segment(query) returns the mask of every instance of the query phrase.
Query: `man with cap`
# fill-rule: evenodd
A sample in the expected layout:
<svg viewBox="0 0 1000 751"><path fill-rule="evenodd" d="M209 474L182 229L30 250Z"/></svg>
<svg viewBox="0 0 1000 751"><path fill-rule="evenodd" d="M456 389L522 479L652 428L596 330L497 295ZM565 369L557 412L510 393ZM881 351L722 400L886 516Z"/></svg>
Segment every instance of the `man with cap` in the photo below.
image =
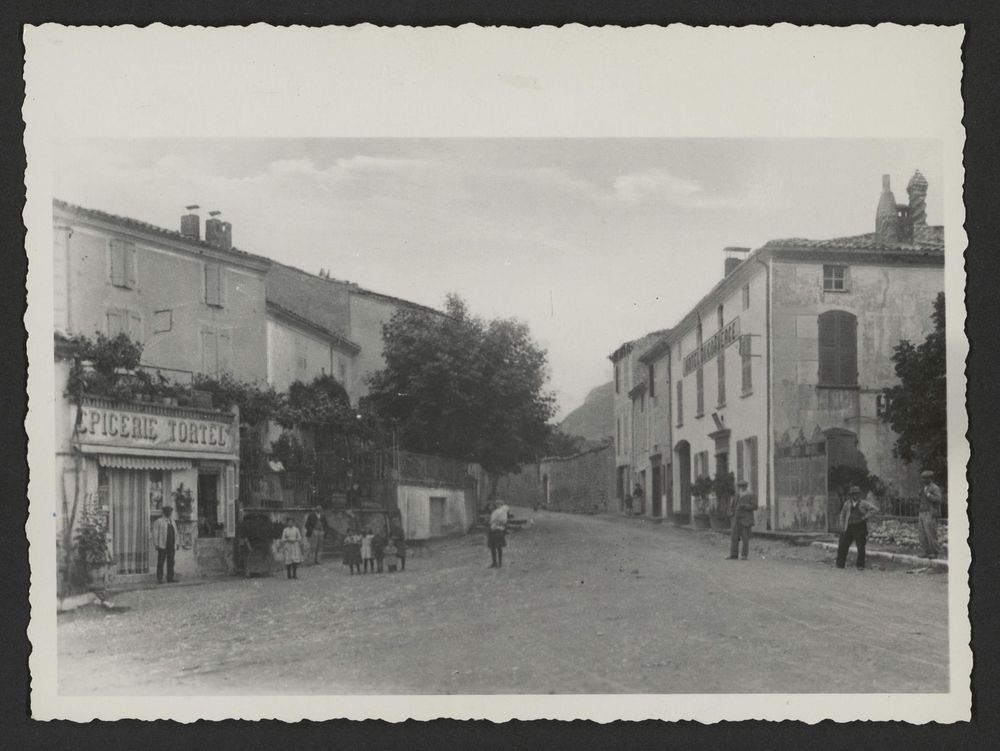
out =
<svg viewBox="0 0 1000 751"><path fill-rule="evenodd" d="M737 484L738 491L731 502L729 511L732 518L731 533L731 543L729 559L736 560L738 551L742 560L747 560L748 558L751 529L754 524L754 512L759 507L756 496L748 492L748 481L740 480ZM739 548L742 541L742 549Z"/></svg>
<svg viewBox="0 0 1000 751"><path fill-rule="evenodd" d="M937 539L937 519L940 515L940 511L943 500L941 489L934 483L932 470L923 470L921 474L922 488L919 495L918 531L921 550L921 557L936 558L939 554Z"/></svg>
<svg viewBox="0 0 1000 751"><path fill-rule="evenodd" d="M164 565L166 563L166 581L170 583L175 581L174 570L176 540L177 536L176 529L172 516L172 506L162 506L162 516L155 521L152 527L153 544L157 552L157 562L156 575L158 584L163 583Z"/></svg>
<svg viewBox="0 0 1000 751"><path fill-rule="evenodd" d="M320 505L316 505L313 510L306 518L305 523L305 533L309 546L309 551L308 558L312 563L317 565L321 563L322 547L327 528L327 522Z"/></svg>
<svg viewBox="0 0 1000 751"><path fill-rule="evenodd" d="M839 542L836 561L836 567L844 569L850 546L852 542L856 545L857 553L856 565L859 570L863 570L865 566L866 543L868 530L866 521L879 512L879 508L869 501L861 498L861 489L857 486L851 486L848 491L848 499L841 508L840 519L842 530Z"/></svg>

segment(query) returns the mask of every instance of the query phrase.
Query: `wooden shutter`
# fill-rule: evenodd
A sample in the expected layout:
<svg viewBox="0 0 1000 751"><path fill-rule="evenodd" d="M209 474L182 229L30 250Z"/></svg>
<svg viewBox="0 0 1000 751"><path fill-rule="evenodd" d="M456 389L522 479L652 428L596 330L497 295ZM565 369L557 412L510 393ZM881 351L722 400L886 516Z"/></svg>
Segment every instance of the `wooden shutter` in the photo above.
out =
<svg viewBox="0 0 1000 751"><path fill-rule="evenodd" d="M120 240L112 238L109 242L109 247L111 274L111 282L116 286L126 286L125 258L125 252L124 243Z"/></svg>
<svg viewBox="0 0 1000 751"><path fill-rule="evenodd" d="M236 533L236 502L237 490L235 469L231 464L225 468L224 495L224 518L225 536L229 538L235 537Z"/></svg>
<svg viewBox="0 0 1000 751"><path fill-rule="evenodd" d="M736 455L737 460L736 471L736 478L738 482L744 479L744 453L748 447L746 441L738 441Z"/></svg>
<svg viewBox="0 0 1000 751"><path fill-rule="evenodd" d="M123 332L122 312L117 309L111 309L106 312L107 326L107 335L112 338Z"/></svg>
<svg viewBox="0 0 1000 751"><path fill-rule="evenodd" d="M207 264L205 268L205 274L206 304L214 306L222 306L221 293L221 274L219 266L212 264Z"/></svg>
<svg viewBox="0 0 1000 751"><path fill-rule="evenodd" d="M231 337L229 332L219 332L217 342L217 369L220 375L229 372L231 368L231 360L232 352Z"/></svg>
<svg viewBox="0 0 1000 751"><path fill-rule="evenodd" d="M721 406L726 403L726 395L725 350L721 350L718 355L717 373L718 385L718 405Z"/></svg>
<svg viewBox="0 0 1000 751"><path fill-rule="evenodd" d="M839 369L839 383L845 385L856 385L858 381L857 376L857 318L849 313L841 313L836 317L838 333L837 338Z"/></svg>
<svg viewBox="0 0 1000 751"><path fill-rule="evenodd" d="M134 290L137 286L136 250L133 242L122 243L122 257L124 268L124 285Z"/></svg>
<svg viewBox="0 0 1000 751"><path fill-rule="evenodd" d="M202 330L202 370L207 375L214 376L218 375L218 338L216 332L207 330Z"/></svg>
<svg viewBox="0 0 1000 751"><path fill-rule="evenodd" d="M819 368L818 379L820 384L835 384L838 380L837 364L838 356L837 338L838 328L835 316L836 311L830 311L820 315L818 319L818 336Z"/></svg>

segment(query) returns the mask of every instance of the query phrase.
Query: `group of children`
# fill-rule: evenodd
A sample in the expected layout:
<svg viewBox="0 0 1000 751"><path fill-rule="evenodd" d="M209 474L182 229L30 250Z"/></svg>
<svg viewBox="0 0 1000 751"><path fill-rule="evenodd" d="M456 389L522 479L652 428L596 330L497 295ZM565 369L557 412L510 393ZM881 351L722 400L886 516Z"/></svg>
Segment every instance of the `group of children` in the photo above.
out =
<svg viewBox="0 0 1000 751"><path fill-rule="evenodd" d="M373 534L369 527L359 532L355 529L350 530L343 540L343 563L350 567L350 573L382 573L385 561L390 574L398 569L405 572L406 554L405 538L399 534L388 538L380 532Z"/></svg>

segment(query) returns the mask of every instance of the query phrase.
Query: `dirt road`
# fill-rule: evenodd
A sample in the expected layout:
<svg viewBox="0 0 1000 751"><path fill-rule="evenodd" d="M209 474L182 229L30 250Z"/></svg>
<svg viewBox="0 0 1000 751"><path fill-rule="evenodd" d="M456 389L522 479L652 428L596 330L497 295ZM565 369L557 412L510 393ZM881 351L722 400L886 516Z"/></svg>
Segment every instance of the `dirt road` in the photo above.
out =
<svg viewBox="0 0 1000 751"><path fill-rule="evenodd" d="M724 560L729 543L721 536L604 517L585 517L517 509L532 521L524 530L510 534L504 569L492 570L481 534L434 544L429 554L410 559L405 573L353 576L338 561L300 570L300 578L235 579L196 586L161 587L119 595L114 602L126 612L82 611L60 617L58 647L60 692L110 694L485 693L930 692L947 690L947 577L883 570L837 570L818 550L792 548L780 542L754 542L749 562Z"/></svg>

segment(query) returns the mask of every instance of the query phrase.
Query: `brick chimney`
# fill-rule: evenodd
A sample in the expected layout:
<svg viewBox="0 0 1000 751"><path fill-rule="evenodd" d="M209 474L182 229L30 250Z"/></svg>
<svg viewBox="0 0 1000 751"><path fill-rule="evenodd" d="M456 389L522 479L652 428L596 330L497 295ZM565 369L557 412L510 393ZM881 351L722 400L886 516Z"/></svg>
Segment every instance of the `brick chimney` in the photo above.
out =
<svg viewBox="0 0 1000 751"><path fill-rule="evenodd" d="M725 257L724 264L724 277L728 277L734 270L742 264L750 252L750 248L746 247L735 247L731 246L724 248Z"/></svg>
<svg viewBox="0 0 1000 751"><path fill-rule="evenodd" d="M194 212L201 208L197 205L190 205L186 207L188 213L181 216L181 234L186 237L198 240L200 239L200 216Z"/></svg>
<svg viewBox="0 0 1000 751"><path fill-rule="evenodd" d="M895 199L890 187L890 175L882 175L883 186L876 214L876 240L878 244L894 244L900 242L901 236L900 218Z"/></svg>
<svg viewBox="0 0 1000 751"><path fill-rule="evenodd" d="M907 186L907 191L909 198L909 218L914 228L926 226L926 198L928 187L928 182L918 169L916 169Z"/></svg>
<svg viewBox="0 0 1000 751"><path fill-rule="evenodd" d="M210 211L210 216L205 225L205 238L206 242L215 247L224 250L232 250L232 240L231 223L218 219L219 211Z"/></svg>

